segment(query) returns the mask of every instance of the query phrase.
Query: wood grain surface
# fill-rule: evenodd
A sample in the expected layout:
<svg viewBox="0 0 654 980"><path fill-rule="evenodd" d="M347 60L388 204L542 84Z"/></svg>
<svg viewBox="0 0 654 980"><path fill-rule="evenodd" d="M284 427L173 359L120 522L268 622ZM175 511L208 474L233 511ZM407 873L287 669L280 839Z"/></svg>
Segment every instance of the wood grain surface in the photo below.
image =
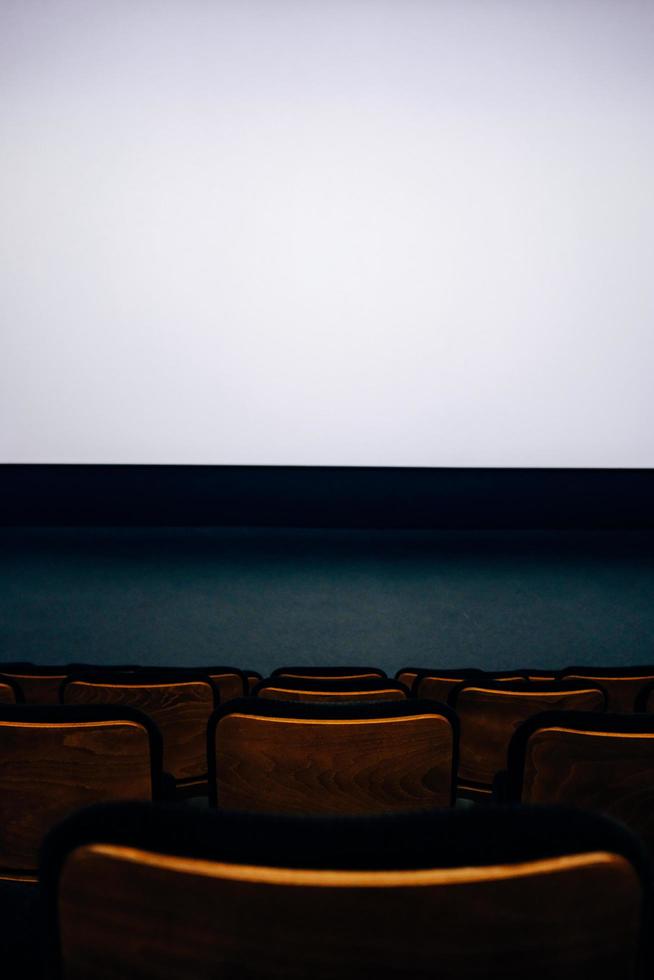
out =
<svg viewBox="0 0 654 980"><path fill-rule="evenodd" d="M209 684L199 680L179 683L145 683L137 685L83 681L73 681L64 687L64 702L68 704L104 704L127 705L143 711L158 725L163 738L163 768L178 780L206 777L207 768L206 751L206 735L208 720L214 706L213 692Z"/></svg>
<svg viewBox="0 0 654 980"><path fill-rule="evenodd" d="M218 807L222 808L293 813L365 813L447 806L451 803L453 735L450 723L439 715L409 716L397 718L336 721L271 718L233 713L221 718L215 734Z"/></svg>
<svg viewBox="0 0 654 980"><path fill-rule="evenodd" d="M566 674L565 681L591 681L598 684L605 690L607 697L606 711L611 712L633 712L635 699L640 690L649 682L654 680L654 675L648 673L638 677L605 677L599 671L586 674Z"/></svg>
<svg viewBox="0 0 654 980"><path fill-rule="evenodd" d="M507 750L511 737L518 726L529 717L547 710L571 710L602 711L604 702L602 691L591 689L576 691L543 691L524 693L485 690L481 687L472 686L462 690L457 699L456 708L461 723L459 769L459 781L465 783L469 781L490 786L496 773L507 767Z"/></svg>
<svg viewBox="0 0 654 980"><path fill-rule="evenodd" d="M640 922L641 887L632 866L622 857L601 852L491 868L439 869L414 872L313 872L252 868L164 856L126 848L87 845L71 853L60 880L59 911L66 980L121 980L132 976L144 980L243 980L361 980L368 977L377 980L480 980L486 978L545 980L633 980Z"/></svg>
<svg viewBox="0 0 654 980"><path fill-rule="evenodd" d="M609 734L559 728L546 728L531 734L526 747L522 802L569 805L602 812L623 822L647 841L649 848L654 849L654 734L615 733Z"/></svg>
<svg viewBox="0 0 654 980"><path fill-rule="evenodd" d="M133 799L152 799L149 735L143 727L131 721L61 724L0 722L0 868L32 870L37 868L37 853L46 832L76 809L98 802Z"/></svg>
<svg viewBox="0 0 654 980"><path fill-rule="evenodd" d="M28 675L4 671L7 675L17 683L23 693L26 703L41 704L59 704L59 692L62 682L66 676L64 671L59 675Z"/></svg>

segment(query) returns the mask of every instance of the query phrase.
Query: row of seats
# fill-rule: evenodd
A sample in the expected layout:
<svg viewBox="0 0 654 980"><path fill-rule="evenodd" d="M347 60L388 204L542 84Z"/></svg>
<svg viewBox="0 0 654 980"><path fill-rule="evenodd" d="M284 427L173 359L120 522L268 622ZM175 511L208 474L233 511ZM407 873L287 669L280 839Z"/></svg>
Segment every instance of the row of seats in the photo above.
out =
<svg viewBox="0 0 654 980"><path fill-rule="evenodd" d="M75 809L100 800L125 799L157 800L190 794L188 781L166 772L166 761L188 757L188 746L200 737L202 771L193 777L213 806L227 810L327 814L365 814L452 806L457 795L484 800L570 804L606 812L635 829L654 849L654 714L627 715L603 712L605 695L601 688L569 682L466 682L456 689L455 708L427 699L315 703L251 697L233 699L199 717L194 689L199 685L212 690L207 679L180 680L177 692L171 679L160 684L156 719L151 705L128 703L130 694L143 695L139 684L114 676L112 681L71 678L64 690L95 694L96 702L43 706L15 704L0 707L0 865L7 877L34 877L38 847L46 830ZM98 702L98 690L117 699ZM486 776L487 782L471 781L470 774ZM143 683L148 693L153 683L149 678Z"/></svg>
<svg viewBox="0 0 654 980"><path fill-rule="evenodd" d="M632 667L593 667L571 666L560 670L540 669L524 669L490 672L475 668L441 670L433 668L404 667L396 672L394 679L408 689L413 696L432 698L446 702L453 686L476 677L506 681L516 680L545 681L564 680L594 683L602 687L607 697L607 710L618 712L650 710L654 707L654 665ZM0 690L0 701L18 699L31 703L58 703L61 684L73 673L111 669L125 671L145 669L132 664L113 666L76 663L46 667L27 662L0 662L0 673L11 681L10 690ZM374 681L387 678L384 670L374 667L300 667L279 667L270 674L271 679L296 678L320 682L350 679ZM201 673L209 676L219 688L221 701L249 693L264 679L259 672L231 667L206 667L196 668Z"/></svg>

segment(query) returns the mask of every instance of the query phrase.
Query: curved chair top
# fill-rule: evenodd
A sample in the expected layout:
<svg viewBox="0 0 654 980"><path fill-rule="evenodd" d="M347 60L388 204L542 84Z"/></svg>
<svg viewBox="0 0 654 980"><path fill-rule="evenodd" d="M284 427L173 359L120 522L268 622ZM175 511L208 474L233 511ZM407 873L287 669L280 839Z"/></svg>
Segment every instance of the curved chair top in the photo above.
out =
<svg viewBox="0 0 654 980"><path fill-rule="evenodd" d="M484 692L501 694L508 697L512 695L535 696L552 693L578 693L584 691L596 691L602 694L606 704L606 695L600 684L591 682L571 681L551 681L541 680L535 681L501 682L479 678L474 678L457 685L451 692L447 702L452 706L456 707L457 702L462 693L466 691L476 690Z"/></svg>
<svg viewBox="0 0 654 980"><path fill-rule="evenodd" d="M23 703L25 699L23 692L18 683L10 676L0 674L0 685L8 687L13 693L14 697L14 701L17 705Z"/></svg>
<svg viewBox="0 0 654 980"><path fill-rule="evenodd" d="M377 667L359 666L317 666L285 666L276 668L270 675L271 678L288 677L294 677L302 679L331 680L336 679L376 678L386 679L386 672Z"/></svg>
<svg viewBox="0 0 654 980"><path fill-rule="evenodd" d="M67 675L62 682L60 690L62 697L66 687L74 683L80 683L128 687L172 685L197 682L204 682L211 688L215 699L219 699L219 692L217 686L211 679L205 668L188 668L180 669L169 667L159 667L155 668L144 667L133 670L99 669L74 671Z"/></svg>
<svg viewBox="0 0 654 980"><path fill-rule="evenodd" d="M167 783L164 786L163 761L163 740L159 729L155 722L143 712L130 706L122 705L43 705L20 704L16 705L0 705L0 724L50 727L117 723L126 722L138 725L146 731L149 739L153 796L162 797L168 793Z"/></svg>
<svg viewBox="0 0 654 980"><path fill-rule="evenodd" d="M569 710L553 710L539 713L522 722L513 735L509 744L507 755L507 774L506 789L507 799L518 802L521 798L527 746L530 739L534 734L545 729L555 729L567 732L601 736L614 735L654 737L654 714L629 714L609 712L600 713ZM654 742L651 749L654 753Z"/></svg>
<svg viewBox="0 0 654 980"><path fill-rule="evenodd" d="M267 690L288 691L291 699L296 700L292 695L304 693L308 695L325 696L333 695L337 697L342 696L344 700L357 700L357 694L367 699L370 694L385 692L396 693L404 698L409 698L409 691L407 687L399 682L382 678L361 678L307 679L278 676L265 679L258 683L252 690L252 695L257 697Z"/></svg>
<svg viewBox="0 0 654 980"><path fill-rule="evenodd" d="M515 863L560 855L606 851L624 856L636 869L643 883L648 880L650 865L640 840L623 826L600 815L561 807L525 806L438 810L366 817L290 816L198 810L178 804L115 803L95 805L77 812L49 833L44 845L41 865L43 887L47 892L53 887L68 853L87 842L139 847L148 851L218 861L290 868L396 870L434 867L485 866Z"/></svg>

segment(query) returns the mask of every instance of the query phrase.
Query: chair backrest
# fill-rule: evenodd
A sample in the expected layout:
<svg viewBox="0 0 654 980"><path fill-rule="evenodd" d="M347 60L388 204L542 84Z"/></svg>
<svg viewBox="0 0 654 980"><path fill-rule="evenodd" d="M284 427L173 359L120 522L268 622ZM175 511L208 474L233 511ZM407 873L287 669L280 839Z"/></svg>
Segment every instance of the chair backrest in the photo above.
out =
<svg viewBox="0 0 654 980"><path fill-rule="evenodd" d="M32 704L59 704L59 689L68 671L68 666L41 666L26 662L0 663L0 672L15 682L21 690L24 702Z"/></svg>
<svg viewBox="0 0 654 980"><path fill-rule="evenodd" d="M24 702L24 697L22 691L13 678L0 674L0 704L14 704Z"/></svg>
<svg viewBox="0 0 654 980"><path fill-rule="evenodd" d="M386 674L381 668L361 666L326 667L316 666L288 666L274 669L270 675L271 679L288 678L294 678L304 680L327 681L341 680L386 679Z"/></svg>
<svg viewBox="0 0 654 980"><path fill-rule="evenodd" d="M654 681L653 681L646 684L639 692L636 698L635 705L635 711L640 712L646 712L650 713L654 712Z"/></svg>
<svg viewBox="0 0 654 980"><path fill-rule="evenodd" d="M238 668L231 666L202 666L193 668L184 668L185 670L191 669L204 676L208 676L218 691L221 704L233 698L242 697L249 693L247 673ZM177 668L167 668L172 670Z"/></svg>
<svg viewBox="0 0 654 980"><path fill-rule="evenodd" d="M11 662L9 663L0 663L0 672L11 678L18 686L22 693L22 700L29 704L48 705L60 704L59 695L62 682L72 673L89 670L137 670L135 665L103 665L102 668L86 663L71 663L63 665L40 665L29 662Z"/></svg>
<svg viewBox="0 0 654 980"><path fill-rule="evenodd" d="M643 854L628 830L591 814L547 808L481 811L446 811L369 819L288 818L130 805L98 807L75 816L50 835L44 849L41 873L48 946L60 977L216 978L350 980L373 976L378 980L420 980L435 976L458 980L498 977L508 980L580 980L634 980L642 952L643 906L648 890Z"/></svg>
<svg viewBox="0 0 654 980"><path fill-rule="evenodd" d="M449 806L454 800L459 725L453 712L445 706L411 700L399 702L332 704L293 703L251 699L230 702L215 711L208 728L209 801L223 809L294 813L369 813Z"/></svg>
<svg viewBox="0 0 654 980"><path fill-rule="evenodd" d="M634 708L634 702L640 690L648 683L654 680L654 666L648 665L624 668L620 667L584 667L572 666L565 669L560 673L563 680L589 682L597 683L605 690L607 697L607 710L611 712L632 712Z"/></svg>
<svg viewBox="0 0 654 980"><path fill-rule="evenodd" d="M413 693L416 697L433 699L447 703L451 692L463 682L477 679L485 681L495 681L503 683L523 681L525 677L521 671L509 671L487 672L474 668L473 669L449 670L423 670L414 682Z"/></svg>
<svg viewBox="0 0 654 980"><path fill-rule="evenodd" d="M509 742L516 728L530 717L547 710L605 711L605 694L599 686L587 683L541 682L498 683L473 680L462 684L450 694L450 704L456 709L461 725L461 735L459 769L459 789L463 792L490 794L494 776L506 767Z"/></svg>
<svg viewBox="0 0 654 980"><path fill-rule="evenodd" d="M129 705L138 709L153 719L163 736L164 769L172 775L181 788L206 783L206 727L210 716L219 701L218 692L207 675L198 670L178 670L162 668L157 670L143 669L130 674L117 672L91 672L71 675L62 683L61 698L64 704L108 704Z"/></svg>
<svg viewBox="0 0 654 980"><path fill-rule="evenodd" d="M263 681L253 689L252 694L261 699L285 701L295 701L325 703L329 702L338 703L349 701L391 701L404 700L410 696L408 690L397 681L379 678L371 679L343 679L323 680L273 677Z"/></svg>
<svg viewBox="0 0 654 980"><path fill-rule="evenodd" d="M514 734L509 745L506 786L508 799L528 803L560 804L600 811L626 824L643 838L654 853L654 715L592 714L586 712L556 711L540 714L523 723Z"/></svg>
<svg viewBox="0 0 654 980"><path fill-rule="evenodd" d="M142 713L126 707L48 706L15 705L0 707L0 874L5 877L30 876L36 874L38 850L46 832L76 809L101 801L157 798L162 792L162 742L156 726Z"/></svg>

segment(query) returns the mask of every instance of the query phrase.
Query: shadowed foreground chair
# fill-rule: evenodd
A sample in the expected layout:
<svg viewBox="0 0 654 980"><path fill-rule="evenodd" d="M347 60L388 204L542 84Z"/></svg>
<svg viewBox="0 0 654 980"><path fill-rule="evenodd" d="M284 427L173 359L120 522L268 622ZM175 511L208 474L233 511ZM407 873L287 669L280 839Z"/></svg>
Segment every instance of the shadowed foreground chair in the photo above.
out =
<svg viewBox="0 0 654 980"><path fill-rule="evenodd" d="M643 687L636 698L635 707L635 711L640 712L646 712L650 713L654 712L654 680Z"/></svg>
<svg viewBox="0 0 654 980"><path fill-rule="evenodd" d="M614 712L633 712L636 696L646 684L654 680L654 666L649 665L624 668L581 667L573 666L567 668L561 672L562 679L566 681L578 681L595 683L602 687L607 696L607 711Z"/></svg>
<svg viewBox="0 0 654 980"><path fill-rule="evenodd" d="M62 684L61 697L63 703L128 705L142 711L155 722L163 737L164 769L174 777L179 793L189 795L203 795L206 791L207 770L206 755L206 734L207 722L219 700L217 689L206 674L198 670L144 669L132 673L104 672L99 671L72 675Z"/></svg>
<svg viewBox="0 0 654 980"><path fill-rule="evenodd" d="M504 799L508 802L559 804L600 811L623 822L640 835L654 854L654 715L596 714L557 711L540 714L523 723L512 737L508 752L508 767L503 781Z"/></svg>
<svg viewBox="0 0 654 980"><path fill-rule="evenodd" d="M404 980L501 978L505 980L635 980L642 937L646 872L638 842L627 830L598 816L547 808L488 809L352 819L296 818L222 813L133 804L97 807L74 816L50 835L43 852L42 874L49 949L60 980L106 980L131 976L146 980L245 978L249 980L361 980Z"/></svg>
<svg viewBox="0 0 654 980"><path fill-rule="evenodd" d="M454 712L442 705L415 701L326 705L245 699L231 702L215 711L208 727L209 801L223 809L295 813L370 813L448 806L454 801L458 738L458 724Z"/></svg>
<svg viewBox="0 0 654 980"><path fill-rule="evenodd" d="M280 677L263 680L251 693L258 698L285 701L322 702L369 701L391 701L404 700L409 697L409 691L397 681L379 678L371 679L304 679Z"/></svg>
<svg viewBox="0 0 654 980"><path fill-rule="evenodd" d="M163 792L161 736L152 722L140 712L125 707L49 706L0 706L0 877L22 880L35 877L37 865L37 853L46 832L76 809L99 801L159 798Z"/></svg>
<svg viewBox="0 0 654 980"><path fill-rule="evenodd" d="M519 725L530 717L546 710L567 710L604 712L605 693L596 685L579 682L539 682L501 683L473 680L463 684L453 690L449 700L459 716L461 727L459 770L459 792L462 796L479 800L490 799L495 775L507 767L507 752L512 735Z"/></svg>
<svg viewBox="0 0 654 980"><path fill-rule="evenodd" d="M279 667L272 671L270 677L275 680L283 678L312 679L318 681L329 681L355 679L359 680L364 679L386 679L386 673L379 668L362 666L337 666L333 667L311 666L304 667L300 666Z"/></svg>

